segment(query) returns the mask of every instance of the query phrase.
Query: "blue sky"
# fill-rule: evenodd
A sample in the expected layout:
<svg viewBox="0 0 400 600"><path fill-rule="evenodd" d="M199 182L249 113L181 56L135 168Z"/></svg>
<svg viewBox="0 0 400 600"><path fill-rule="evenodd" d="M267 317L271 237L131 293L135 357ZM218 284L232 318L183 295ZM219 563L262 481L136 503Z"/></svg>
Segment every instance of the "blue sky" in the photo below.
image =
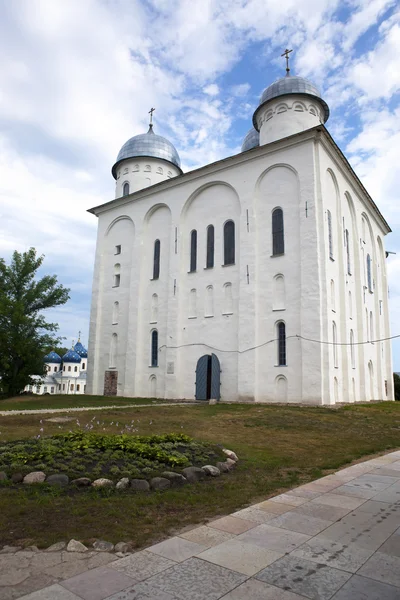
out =
<svg viewBox="0 0 400 600"><path fill-rule="evenodd" d="M151 0L0 0L0 50L3 57L0 81L0 255L8 259L14 249L22 251L32 246L45 255L44 271L58 274L59 281L71 288L71 301L51 314L70 343L81 329L83 343L87 343L90 300L97 220L85 210L114 198L114 181L109 171L122 144L131 136L146 131L149 107L155 106L155 130L170 139L179 151L185 171L239 152L262 90L285 73L281 54L286 47L292 48L292 73L308 77L319 86L332 114L326 125L394 230L386 239L386 248L398 254L388 258L392 335L400 334L400 219L398 154L400 146L400 8L397 0ZM400 372L400 341L394 342L394 369Z"/></svg>

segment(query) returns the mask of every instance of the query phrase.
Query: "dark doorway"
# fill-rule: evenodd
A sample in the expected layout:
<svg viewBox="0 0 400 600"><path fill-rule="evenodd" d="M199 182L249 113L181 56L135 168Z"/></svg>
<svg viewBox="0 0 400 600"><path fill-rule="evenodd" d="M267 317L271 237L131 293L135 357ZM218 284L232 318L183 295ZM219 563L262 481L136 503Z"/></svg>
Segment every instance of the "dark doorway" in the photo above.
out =
<svg viewBox="0 0 400 600"><path fill-rule="evenodd" d="M198 361L196 371L196 389L195 396L197 400L201 400L220 399L220 375L221 371L218 357L214 354L210 355L203 355Z"/></svg>

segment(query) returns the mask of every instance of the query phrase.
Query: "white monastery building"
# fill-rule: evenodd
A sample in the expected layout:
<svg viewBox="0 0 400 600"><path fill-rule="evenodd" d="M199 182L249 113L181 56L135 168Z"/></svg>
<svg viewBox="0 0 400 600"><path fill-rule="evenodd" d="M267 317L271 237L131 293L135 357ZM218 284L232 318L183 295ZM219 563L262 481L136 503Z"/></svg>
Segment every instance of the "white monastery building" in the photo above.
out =
<svg viewBox="0 0 400 600"><path fill-rule="evenodd" d="M253 115L253 124L239 154L183 174L178 153L169 141L154 133L152 123L147 133L130 138L123 146L111 171L116 181L115 199L90 210L99 219L90 325L87 393L180 399L330 404L378 399L393 400L391 347L389 339L388 290L383 239L391 229L324 125L330 115L328 106L310 80L291 75L287 67L287 75L266 88Z"/></svg>
<svg viewBox="0 0 400 600"><path fill-rule="evenodd" d="M61 357L54 350L46 355L43 360L46 366L46 375L44 378L39 376L32 376L37 381L36 385L27 385L24 389L24 391L40 395L45 394L84 394L86 390L87 364L87 351L79 340L76 344Z"/></svg>

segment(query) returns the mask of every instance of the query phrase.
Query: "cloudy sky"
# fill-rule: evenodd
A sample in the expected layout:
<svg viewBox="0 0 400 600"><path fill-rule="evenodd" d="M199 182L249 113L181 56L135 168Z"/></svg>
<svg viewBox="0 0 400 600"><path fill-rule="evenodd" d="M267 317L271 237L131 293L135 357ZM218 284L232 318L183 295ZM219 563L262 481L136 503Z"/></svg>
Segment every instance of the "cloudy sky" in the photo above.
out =
<svg viewBox="0 0 400 600"><path fill-rule="evenodd" d="M400 8L398 0L165 0L0 0L0 50L2 57L0 77L0 256L8 259L14 249L21 251L33 246L46 257L43 272L58 273L59 281L71 288L71 301L51 314L70 344L80 328L83 342L87 343L89 311L97 220L85 210L113 198L114 184L110 169L122 144L131 136L145 131L150 107L155 105L155 129L176 145L186 171L238 152L262 90L284 73L284 62L280 55L286 47L294 48L291 73L308 77L319 86L332 111L327 126L394 230L386 239L386 249L399 253L388 259L393 335L400 334L400 170L397 165L400 146ZM400 372L400 342L394 342L394 368Z"/></svg>

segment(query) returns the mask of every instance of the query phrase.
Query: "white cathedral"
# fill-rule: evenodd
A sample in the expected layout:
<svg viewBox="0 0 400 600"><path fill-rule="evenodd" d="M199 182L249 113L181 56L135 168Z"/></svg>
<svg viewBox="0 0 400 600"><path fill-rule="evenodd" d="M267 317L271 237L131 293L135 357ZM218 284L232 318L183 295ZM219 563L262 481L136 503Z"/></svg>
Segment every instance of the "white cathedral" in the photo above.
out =
<svg viewBox="0 0 400 600"><path fill-rule="evenodd" d="M330 111L313 82L291 75L287 67L287 75L266 88L253 115L253 124L238 154L183 174L175 146L149 128L147 133L132 137L123 146L111 171L116 181L115 199L90 210L99 219L92 299L88 358L87 393L177 399L300 403L319 405L372 400L393 400L393 384L384 239L391 229L325 126Z"/></svg>

